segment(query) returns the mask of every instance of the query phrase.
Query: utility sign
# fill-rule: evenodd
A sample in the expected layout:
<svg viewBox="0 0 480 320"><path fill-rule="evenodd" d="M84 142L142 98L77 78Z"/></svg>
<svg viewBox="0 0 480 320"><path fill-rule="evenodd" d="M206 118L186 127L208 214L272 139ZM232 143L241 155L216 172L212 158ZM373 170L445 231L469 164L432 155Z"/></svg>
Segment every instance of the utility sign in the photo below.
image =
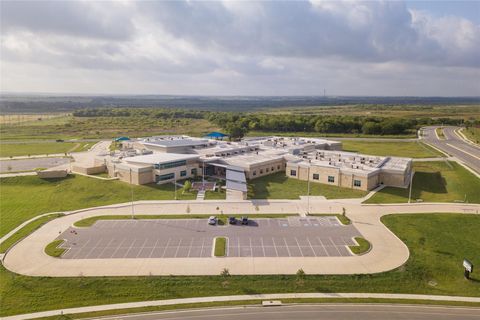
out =
<svg viewBox="0 0 480 320"><path fill-rule="evenodd" d="M465 259L463 261L463 265L466 271L468 271L470 273L474 272L473 271L473 265L469 260Z"/></svg>

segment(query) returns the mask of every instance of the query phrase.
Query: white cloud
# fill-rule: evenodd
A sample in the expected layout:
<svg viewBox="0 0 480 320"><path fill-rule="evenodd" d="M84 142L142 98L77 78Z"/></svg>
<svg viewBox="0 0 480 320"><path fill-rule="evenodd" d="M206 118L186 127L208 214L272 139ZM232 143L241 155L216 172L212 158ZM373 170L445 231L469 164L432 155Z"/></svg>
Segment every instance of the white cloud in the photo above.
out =
<svg viewBox="0 0 480 320"><path fill-rule="evenodd" d="M137 93L216 94L322 94L324 86L332 94L389 95L404 94L429 95L478 95L480 36L480 27L467 19L455 16L437 17L423 11L409 10L403 2L393 1L368 2L362 1L243 2L239 1L207 2L193 1L121 2L66 1L62 2L5 2L1 3L1 29L0 36L2 91L40 91Z"/></svg>

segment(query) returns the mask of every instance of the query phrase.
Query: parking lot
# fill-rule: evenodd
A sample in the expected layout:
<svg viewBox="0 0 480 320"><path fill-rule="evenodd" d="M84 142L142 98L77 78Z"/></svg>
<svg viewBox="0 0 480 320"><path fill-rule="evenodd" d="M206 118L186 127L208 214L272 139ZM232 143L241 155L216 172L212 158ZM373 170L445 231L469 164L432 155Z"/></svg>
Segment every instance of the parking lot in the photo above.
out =
<svg viewBox="0 0 480 320"><path fill-rule="evenodd" d="M170 258L209 257L213 256L213 246L215 237L224 237L228 238L227 257L305 257L342 256L352 255L347 246L356 244L352 238L361 235L353 225L346 226L341 225L335 217L312 217L306 218L292 217L281 219L258 219L250 220L248 225L238 225L212 226L208 225L206 219L176 219L168 220L164 219L148 220L99 220L90 228L70 228L61 234L58 238L67 240L61 246L68 249L62 258L71 259L145 258Z"/></svg>

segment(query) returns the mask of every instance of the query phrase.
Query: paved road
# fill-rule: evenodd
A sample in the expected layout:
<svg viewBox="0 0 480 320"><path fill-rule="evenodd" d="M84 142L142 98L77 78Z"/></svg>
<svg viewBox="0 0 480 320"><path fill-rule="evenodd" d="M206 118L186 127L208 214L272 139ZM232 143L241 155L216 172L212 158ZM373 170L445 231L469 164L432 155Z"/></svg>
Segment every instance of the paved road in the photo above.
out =
<svg viewBox="0 0 480 320"><path fill-rule="evenodd" d="M439 126L435 126L431 127L427 127L423 129L423 138L428 143L458 159L477 172L480 173L480 148L470 144L458 136L453 132L459 127L444 127L444 133L445 139L439 139L435 133L435 129Z"/></svg>
<svg viewBox="0 0 480 320"><path fill-rule="evenodd" d="M480 308L449 307L437 306L384 305L334 304L323 305L301 305L274 307L243 307L187 310L180 310L165 312L157 312L111 317L104 317L103 319L153 320L162 319L193 319L200 320L204 319L231 320L250 320L255 319L270 320L288 320L292 319L303 320L344 320L353 319L357 320L390 319L426 320L435 319L443 320L472 319L480 319Z"/></svg>
<svg viewBox="0 0 480 320"><path fill-rule="evenodd" d="M55 167L61 165L70 163L70 159L63 157L49 157L47 158L36 158L28 159L10 160L6 160L0 161L0 172L7 173L10 171L12 172L21 171L32 171L38 168L50 168Z"/></svg>

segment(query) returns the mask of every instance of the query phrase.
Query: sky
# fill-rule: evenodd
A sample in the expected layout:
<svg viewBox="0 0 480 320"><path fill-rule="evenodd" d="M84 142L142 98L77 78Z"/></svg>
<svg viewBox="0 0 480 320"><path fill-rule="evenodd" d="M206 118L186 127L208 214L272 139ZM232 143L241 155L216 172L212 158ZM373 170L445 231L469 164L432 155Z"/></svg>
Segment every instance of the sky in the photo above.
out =
<svg viewBox="0 0 480 320"><path fill-rule="evenodd" d="M360 96L480 96L480 1L237 1L2 1L0 7L0 91L5 92L56 93L63 94L134 94L286 96L291 95L323 95L325 89L327 96L355 95Z"/></svg>

